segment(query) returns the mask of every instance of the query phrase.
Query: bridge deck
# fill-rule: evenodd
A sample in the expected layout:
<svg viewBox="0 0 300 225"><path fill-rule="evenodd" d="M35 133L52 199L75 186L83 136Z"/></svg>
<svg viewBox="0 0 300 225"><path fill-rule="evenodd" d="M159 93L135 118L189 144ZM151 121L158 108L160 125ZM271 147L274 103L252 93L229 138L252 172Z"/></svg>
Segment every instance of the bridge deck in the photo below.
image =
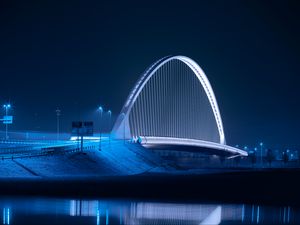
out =
<svg viewBox="0 0 300 225"><path fill-rule="evenodd" d="M177 138L171 137L159 137L144 136L140 137L140 139L141 144L145 147L164 146L182 146L206 148L215 150L224 151L233 154L237 154L243 156L248 156L247 152L234 147L217 143L206 141L194 139Z"/></svg>

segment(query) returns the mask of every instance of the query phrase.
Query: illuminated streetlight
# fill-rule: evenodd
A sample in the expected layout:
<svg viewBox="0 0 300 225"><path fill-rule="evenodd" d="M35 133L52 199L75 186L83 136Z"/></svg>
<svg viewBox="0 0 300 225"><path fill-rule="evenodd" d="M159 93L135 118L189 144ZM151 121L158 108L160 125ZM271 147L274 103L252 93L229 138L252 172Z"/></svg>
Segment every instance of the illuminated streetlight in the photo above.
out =
<svg viewBox="0 0 300 225"><path fill-rule="evenodd" d="M111 110L108 110L109 120L109 145L111 141L111 118L112 114Z"/></svg>
<svg viewBox="0 0 300 225"><path fill-rule="evenodd" d="M59 139L59 134L60 130L59 129L59 121L60 123L59 118L61 114L61 110L58 108L56 109L57 123L57 142Z"/></svg>
<svg viewBox="0 0 300 225"><path fill-rule="evenodd" d="M261 152L261 168L263 165L262 155L263 149L263 142L260 142Z"/></svg>
<svg viewBox="0 0 300 225"><path fill-rule="evenodd" d="M7 118L8 115L8 111L11 107L11 104L7 103L9 104L4 104L3 107L5 110L5 114ZM7 136L8 130L8 123L5 123L6 128L5 135L5 136L6 141L8 138L8 134Z"/></svg>
<svg viewBox="0 0 300 225"><path fill-rule="evenodd" d="M102 123L101 125L102 122L103 108L101 105L99 108L98 106L98 110L100 114L100 118L99 129L100 134L99 145L99 152L101 149L101 140L102 136L101 131L102 126L101 128Z"/></svg>
<svg viewBox="0 0 300 225"><path fill-rule="evenodd" d="M121 116L123 117L124 123L123 121L124 126L123 124L124 128L124 135L123 137L124 141L123 139L125 145L125 122L126 124L125 117L125 113L122 113Z"/></svg>

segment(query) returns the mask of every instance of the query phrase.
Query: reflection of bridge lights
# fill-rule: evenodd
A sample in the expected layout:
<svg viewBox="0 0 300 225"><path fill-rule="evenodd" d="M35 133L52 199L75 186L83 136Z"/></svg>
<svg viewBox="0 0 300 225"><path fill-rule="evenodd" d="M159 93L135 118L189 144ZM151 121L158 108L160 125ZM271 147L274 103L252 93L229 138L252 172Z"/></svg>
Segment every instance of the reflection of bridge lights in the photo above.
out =
<svg viewBox="0 0 300 225"><path fill-rule="evenodd" d="M3 224L10 224L10 209L8 208L3 208Z"/></svg>
<svg viewBox="0 0 300 225"><path fill-rule="evenodd" d="M244 222L245 216L245 205L243 203L242 210L242 222Z"/></svg>
<svg viewBox="0 0 300 225"><path fill-rule="evenodd" d="M97 216L98 210L97 211L98 205L98 201L94 201L76 200L71 200L70 203L70 216ZM99 215L100 217L100 214Z"/></svg>
<svg viewBox="0 0 300 225"><path fill-rule="evenodd" d="M97 225L101 224L100 223L100 212L98 208L97 210Z"/></svg>
<svg viewBox="0 0 300 225"><path fill-rule="evenodd" d="M257 219L256 223L259 223L260 209L259 205L258 207L257 205Z"/></svg>
<svg viewBox="0 0 300 225"><path fill-rule="evenodd" d="M106 225L110 224L109 223L109 212L107 208L106 210Z"/></svg>

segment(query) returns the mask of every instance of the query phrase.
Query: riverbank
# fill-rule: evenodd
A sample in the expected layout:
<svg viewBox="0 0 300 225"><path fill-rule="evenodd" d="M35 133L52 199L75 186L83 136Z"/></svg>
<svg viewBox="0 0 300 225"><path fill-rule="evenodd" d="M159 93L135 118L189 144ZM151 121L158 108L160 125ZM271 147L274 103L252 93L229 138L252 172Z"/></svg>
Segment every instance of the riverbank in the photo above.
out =
<svg viewBox="0 0 300 225"><path fill-rule="evenodd" d="M285 205L300 205L300 185L297 179L300 174L300 170L293 170L274 169L262 171L243 171L227 172L221 171L212 173L192 174L157 174L147 173L142 175L116 176L88 176L43 178L16 178L0 179L0 191L1 195L22 195L45 196L88 198L92 197L111 198L161 199L173 201L190 201L235 203Z"/></svg>

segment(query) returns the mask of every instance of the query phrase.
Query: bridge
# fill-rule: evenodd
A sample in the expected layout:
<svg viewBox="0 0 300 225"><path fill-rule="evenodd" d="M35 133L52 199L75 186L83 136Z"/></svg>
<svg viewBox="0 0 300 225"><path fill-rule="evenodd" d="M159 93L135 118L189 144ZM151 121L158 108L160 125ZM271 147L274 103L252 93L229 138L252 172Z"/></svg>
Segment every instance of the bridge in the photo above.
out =
<svg viewBox="0 0 300 225"><path fill-rule="evenodd" d="M117 139L125 139L138 140L144 147L167 146L179 147L201 148L219 152L221 154L226 153L241 156L247 156L247 152L230 146L226 145L224 130L220 112L214 92L208 79L204 72L196 62L189 58L184 56L167 56L155 62L144 72L131 91L112 130L113 137Z"/></svg>

